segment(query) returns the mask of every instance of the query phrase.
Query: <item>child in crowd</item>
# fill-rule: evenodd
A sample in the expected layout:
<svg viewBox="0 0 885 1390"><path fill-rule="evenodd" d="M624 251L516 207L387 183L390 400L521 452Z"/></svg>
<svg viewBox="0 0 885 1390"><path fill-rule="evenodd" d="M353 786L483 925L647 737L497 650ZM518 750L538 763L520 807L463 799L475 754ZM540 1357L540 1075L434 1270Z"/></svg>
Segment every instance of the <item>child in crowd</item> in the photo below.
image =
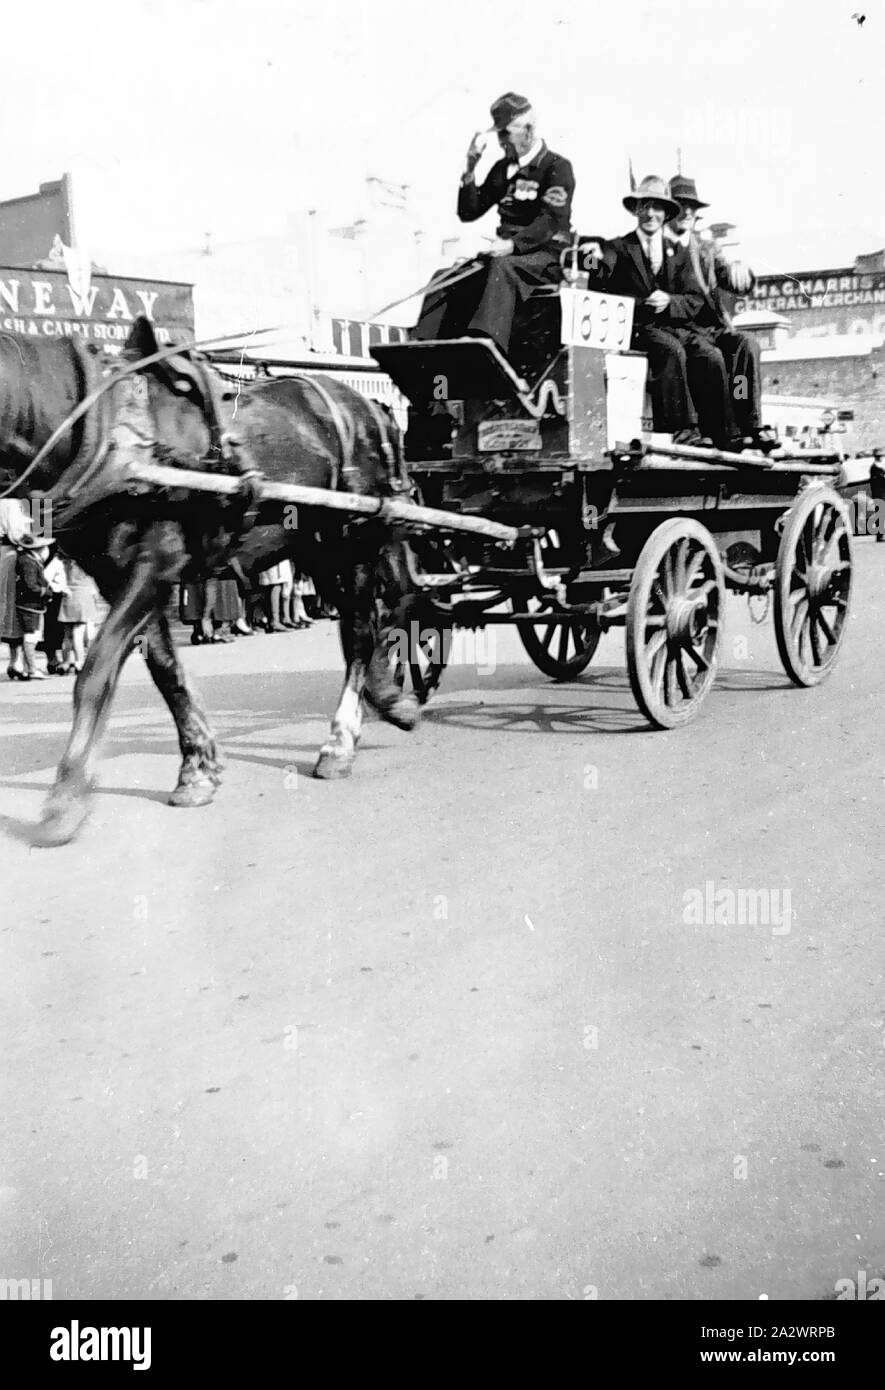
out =
<svg viewBox="0 0 885 1390"><path fill-rule="evenodd" d="M43 612L46 606L49 588L45 575L44 567L49 555L49 546L39 537L24 534L17 543L15 598L16 615L22 634L22 643L24 670L18 673L18 679L44 680L47 675L36 666L36 645L41 632ZM10 667L10 678L15 678Z"/></svg>

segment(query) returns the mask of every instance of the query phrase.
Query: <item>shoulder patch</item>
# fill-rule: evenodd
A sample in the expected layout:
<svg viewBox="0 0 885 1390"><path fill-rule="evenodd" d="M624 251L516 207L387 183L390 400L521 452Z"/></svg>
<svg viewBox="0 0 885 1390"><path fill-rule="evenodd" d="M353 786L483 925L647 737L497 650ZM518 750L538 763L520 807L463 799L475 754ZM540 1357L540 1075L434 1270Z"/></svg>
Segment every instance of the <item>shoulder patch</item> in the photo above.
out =
<svg viewBox="0 0 885 1390"><path fill-rule="evenodd" d="M565 188L560 185L552 185L543 195L543 201L553 208L558 209L565 207L568 201L568 194Z"/></svg>

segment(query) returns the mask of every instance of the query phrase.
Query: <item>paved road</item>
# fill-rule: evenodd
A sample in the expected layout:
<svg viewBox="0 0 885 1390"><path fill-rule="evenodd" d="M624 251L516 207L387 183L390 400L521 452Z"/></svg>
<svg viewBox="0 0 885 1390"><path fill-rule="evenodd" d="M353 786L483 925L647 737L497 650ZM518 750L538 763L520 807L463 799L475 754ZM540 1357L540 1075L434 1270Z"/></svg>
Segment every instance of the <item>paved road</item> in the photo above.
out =
<svg viewBox="0 0 885 1390"><path fill-rule="evenodd" d="M676 733L649 733L631 704L620 633L609 634L583 680L557 688L528 665L512 633L497 632L495 651L462 652L420 729L410 736L371 722L350 783L316 783L308 775L338 691L337 639L330 627L186 653L223 734L229 773L214 807L188 812L164 806L178 767L170 723L137 657L125 669L93 817L76 846L36 852L25 841L66 736L69 696L63 683L0 685L3 1127L0 1143L0 1276L52 1278L55 1297L458 1298L829 1298L836 1280L885 1267L881 851L885 768L878 732L885 683L884 552L859 543L857 595L845 652L833 679L815 691L795 691L779 671L771 627L750 624L746 604L731 601L725 668L698 722ZM737 890L752 890L759 922Z"/></svg>

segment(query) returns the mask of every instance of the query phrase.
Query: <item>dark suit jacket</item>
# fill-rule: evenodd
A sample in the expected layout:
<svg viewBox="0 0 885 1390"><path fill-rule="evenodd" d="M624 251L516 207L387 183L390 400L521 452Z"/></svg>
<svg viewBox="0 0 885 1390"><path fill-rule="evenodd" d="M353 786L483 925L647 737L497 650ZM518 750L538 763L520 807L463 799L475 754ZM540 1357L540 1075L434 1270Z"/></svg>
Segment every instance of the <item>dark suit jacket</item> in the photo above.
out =
<svg viewBox="0 0 885 1390"><path fill-rule="evenodd" d="M705 304L705 295L686 248L663 240L663 263L656 279L653 275L636 231L604 243L602 264L589 278L588 289L605 289L615 294L635 298L634 327L654 326L662 329L688 327ZM670 304L664 312L656 314L642 302L655 290L661 288L671 296Z"/></svg>
<svg viewBox="0 0 885 1390"><path fill-rule="evenodd" d="M689 237L688 250L693 270L702 287L705 299L697 320L700 326L732 331L731 309L735 296L728 262L709 241L702 241L693 233ZM751 281L749 293L753 292L754 276Z"/></svg>

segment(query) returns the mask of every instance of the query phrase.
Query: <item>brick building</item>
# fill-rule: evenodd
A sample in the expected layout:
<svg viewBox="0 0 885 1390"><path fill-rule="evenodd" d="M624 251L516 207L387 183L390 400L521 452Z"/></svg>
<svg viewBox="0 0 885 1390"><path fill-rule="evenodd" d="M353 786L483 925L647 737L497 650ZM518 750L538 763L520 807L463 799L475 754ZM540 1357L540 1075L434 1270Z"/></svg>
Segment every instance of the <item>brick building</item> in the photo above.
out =
<svg viewBox="0 0 885 1390"><path fill-rule="evenodd" d="M845 443L849 453L868 453L874 448L885 447L885 338L881 335L852 334L809 340L792 339L776 348L763 350L763 391L768 394L824 398L854 412L854 419L848 427Z"/></svg>

